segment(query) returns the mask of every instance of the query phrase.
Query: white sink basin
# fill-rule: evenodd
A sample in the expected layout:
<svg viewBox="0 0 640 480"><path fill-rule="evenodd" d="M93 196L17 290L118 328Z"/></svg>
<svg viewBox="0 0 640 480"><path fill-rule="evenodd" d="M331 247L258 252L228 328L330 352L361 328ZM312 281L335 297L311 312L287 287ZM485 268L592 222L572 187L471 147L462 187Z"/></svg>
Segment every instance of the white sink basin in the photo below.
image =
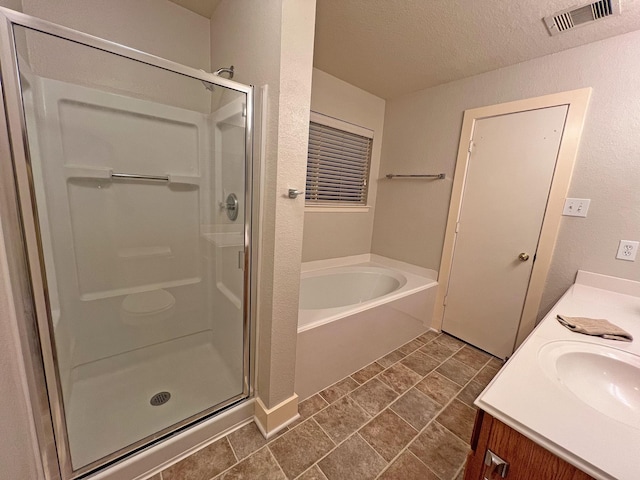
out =
<svg viewBox="0 0 640 480"><path fill-rule="evenodd" d="M545 344L539 349L538 360L543 370L550 379L568 390L580 400L605 415L640 430L640 357L614 348L592 343L573 341L559 341Z"/></svg>

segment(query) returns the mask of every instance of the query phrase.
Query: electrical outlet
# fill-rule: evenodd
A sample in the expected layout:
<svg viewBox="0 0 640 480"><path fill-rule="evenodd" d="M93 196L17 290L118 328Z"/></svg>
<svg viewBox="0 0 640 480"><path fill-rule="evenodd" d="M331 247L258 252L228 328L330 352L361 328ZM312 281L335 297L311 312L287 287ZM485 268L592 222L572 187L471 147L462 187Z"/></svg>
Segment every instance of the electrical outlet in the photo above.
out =
<svg viewBox="0 0 640 480"><path fill-rule="evenodd" d="M637 241L620 240L619 246L616 257L618 259L629 261L635 261L636 256L638 248L640 243Z"/></svg>
<svg viewBox="0 0 640 480"><path fill-rule="evenodd" d="M569 216L586 217L590 203L590 199L566 198L563 213L564 216Z"/></svg>

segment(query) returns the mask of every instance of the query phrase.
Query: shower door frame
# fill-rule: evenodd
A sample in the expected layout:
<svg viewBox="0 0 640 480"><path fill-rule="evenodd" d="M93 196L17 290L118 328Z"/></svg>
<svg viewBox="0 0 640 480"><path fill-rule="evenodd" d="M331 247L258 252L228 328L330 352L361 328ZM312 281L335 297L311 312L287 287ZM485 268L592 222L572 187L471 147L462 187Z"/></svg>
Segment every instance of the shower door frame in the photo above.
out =
<svg viewBox="0 0 640 480"><path fill-rule="evenodd" d="M254 374L252 349L255 313L256 285L252 252L257 246L259 182L253 173L259 171L253 160L253 87L232 81L106 40L5 8L0 7L0 79L3 101L0 105L0 141L8 140L11 156L0 159L0 187L6 192L0 210L3 220L2 231L8 256L9 275L15 308L29 397L43 471L46 479L72 479L89 475L190 426L210 418L221 410L253 396ZM243 275L243 392L236 396L76 470L72 467L60 381L56 365L56 352L35 193L33 181L14 32L14 24L168 71L246 94L245 167L245 200Z"/></svg>

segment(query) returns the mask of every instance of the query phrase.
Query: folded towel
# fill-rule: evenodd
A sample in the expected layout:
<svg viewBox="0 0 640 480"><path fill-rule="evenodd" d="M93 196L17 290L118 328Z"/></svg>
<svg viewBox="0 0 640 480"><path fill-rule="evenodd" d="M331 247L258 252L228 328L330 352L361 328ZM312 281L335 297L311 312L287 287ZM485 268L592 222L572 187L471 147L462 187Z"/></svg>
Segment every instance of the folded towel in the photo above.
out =
<svg viewBox="0 0 640 480"><path fill-rule="evenodd" d="M633 339L632 335L615 325L604 319L594 319L582 317L571 317L563 315L557 315L557 318L560 323L572 331L588 335L597 336L607 339L631 342Z"/></svg>

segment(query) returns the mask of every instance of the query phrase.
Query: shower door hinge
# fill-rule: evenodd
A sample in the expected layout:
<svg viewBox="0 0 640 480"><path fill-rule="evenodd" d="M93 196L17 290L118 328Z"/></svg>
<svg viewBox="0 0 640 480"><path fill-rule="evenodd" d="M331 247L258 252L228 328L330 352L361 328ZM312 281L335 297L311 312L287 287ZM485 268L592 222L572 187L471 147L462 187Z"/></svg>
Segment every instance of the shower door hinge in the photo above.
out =
<svg viewBox="0 0 640 480"><path fill-rule="evenodd" d="M448 295L445 295L443 302L443 306L446 306L447 302L447 299Z"/></svg>
<svg viewBox="0 0 640 480"><path fill-rule="evenodd" d="M242 250L238 251L238 269L240 269L242 270L244 266L244 252L245 251Z"/></svg>
<svg viewBox="0 0 640 480"><path fill-rule="evenodd" d="M472 139L471 141L470 139L468 149L468 153L471 153L473 149L474 144Z"/></svg>
<svg viewBox="0 0 640 480"><path fill-rule="evenodd" d="M455 233L459 233L460 227L460 222L457 222L456 224Z"/></svg>

